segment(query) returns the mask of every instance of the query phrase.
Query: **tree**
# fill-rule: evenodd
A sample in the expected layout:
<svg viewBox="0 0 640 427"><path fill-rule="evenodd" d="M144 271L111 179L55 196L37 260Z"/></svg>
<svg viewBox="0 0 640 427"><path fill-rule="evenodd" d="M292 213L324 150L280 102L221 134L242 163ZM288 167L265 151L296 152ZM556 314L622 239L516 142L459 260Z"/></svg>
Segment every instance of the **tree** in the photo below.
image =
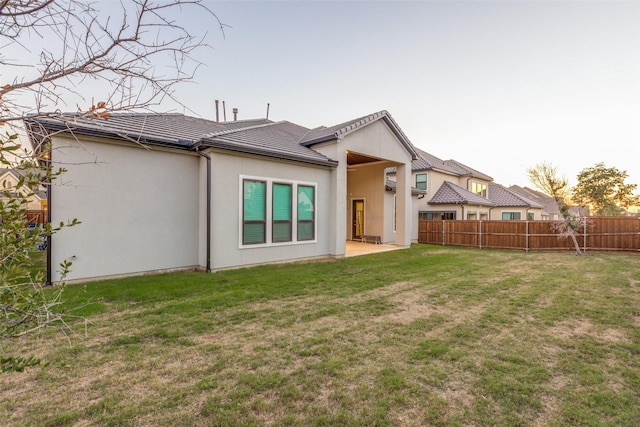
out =
<svg viewBox="0 0 640 427"><path fill-rule="evenodd" d="M555 227L561 238L571 238L578 255L583 255L575 235L578 228L582 223L581 218L572 214L566 201L570 192L567 178L559 175L557 168L550 163L543 162L527 170L528 177L534 186L544 193L554 198L557 204L563 220L557 223Z"/></svg>
<svg viewBox="0 0 640 427"><path fill-rule="evenodd" d="M30 230L25 215L28 200L39 187L54 185L56 178L65 171L63 165L49 163L48 146L39 146L25 151L19 142L22 122L26 117L45 116L65 119L87 115L106 121L113 112L129 110L150 110L167 100L179 103L174 94L176 84L193 80L196 71L201 64L192 54L205 46L205 35L195 36L179 20L182 12L195 8L201 15L206 15L223 31L223 23L199 0L178 0L158 2L143 0L102 4L107 10L98 10L100 4L78 0L0 0L0 66L3 71L0 82L0 126L4 129L0 138L0 167L16 171L20 177L18 185L0 182L0 371L18 371L43 362L37 358L2 355L4 342L65 321L59 309L63 290L63 283L52 289L44 289L42 274L32 272L30 255L35 249L40 234L49 236L67 226L75 225L79 221L73 220L66 224L46 224L40 229ZM75 112L62 114L59 108L76 103ZM71 267L68 262L59 267L64 274ZM19 52L8 58L7 51ZM96 95L100 102L92 102Z"/></svg>
<svg viewBox="0 0 640 427"><path fill-rule="evenodd" d="M627 171L620 171L614 167L607 168L604 163L600 162L593 166L582 170L577 177L578 182L572 193L572 197L575 202L583 206L589 206L596 215L620 215L630 206L640 204L640 196L633 194L637 187L637 184L630 184L624 183L628 176Z"/></svg>

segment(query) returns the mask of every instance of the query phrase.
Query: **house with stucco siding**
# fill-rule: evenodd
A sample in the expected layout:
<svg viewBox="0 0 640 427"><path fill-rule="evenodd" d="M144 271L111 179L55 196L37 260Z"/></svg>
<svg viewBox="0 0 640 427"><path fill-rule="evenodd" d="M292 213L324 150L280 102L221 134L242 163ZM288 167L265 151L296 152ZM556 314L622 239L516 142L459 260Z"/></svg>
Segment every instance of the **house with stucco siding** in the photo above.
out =
<svg viewBox="0 0 640 427"><path fill-rule="evenodd" d="M411 245L416 203L421 191L412 188L412 162L418 158L415 148L389 113L382 111L332 126L311 129L286 121L274 122L266 119L226 122L222 123L178 114L117 113L107 119L68 116L32 118L25 121L36 154L50 146L47 160L67 169L55 185L50 187L47 198L52 223L78 218L82 224L61 231L50 238L48 282L60 281L59 273L52 267L66 260L74 262L68 280L72 281L195 268L210 271L269 263L345 256L346 240L375 236L383 243L406 247ZM394 183L389 186L385 170L395 168Z"/></svg>
<svg viewBox="0 0 640 427"><path fill-rule="evenodd" d="M20 193L28 196L26 200L27 202L25 209L33 211L44 211L47 209L46 202L46 191L41 186L32 189L20 183L24 181L27 172L18 168L0 168L0 192L0 201L5 201L9 198L4 194L4 190L10 193Z"/></svg>
<svg viewBox="0 0 640 427"><path fill-rule="evenodd" d="M541 204L511 189L494 182L492 177L475 169L455 160L443 160L416 147L418 158L412 161L412 185L424 192L418 197L416 209L419 220L538 220L543 218ZM395 170L391 167L386 171L392 181L395 176Z"/></svg>

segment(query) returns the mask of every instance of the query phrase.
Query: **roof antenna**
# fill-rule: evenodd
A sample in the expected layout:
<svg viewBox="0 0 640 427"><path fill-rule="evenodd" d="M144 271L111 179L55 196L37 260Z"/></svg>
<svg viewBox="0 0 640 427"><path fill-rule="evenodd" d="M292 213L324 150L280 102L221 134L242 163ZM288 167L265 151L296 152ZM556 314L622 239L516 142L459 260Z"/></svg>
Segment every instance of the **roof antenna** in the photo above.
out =
<svg viewBox="0 0 640 427"><path fill-rule="evenodd" d="M266 118L268 121L269 117L269 113L270 103L267 103Z"/></svg>

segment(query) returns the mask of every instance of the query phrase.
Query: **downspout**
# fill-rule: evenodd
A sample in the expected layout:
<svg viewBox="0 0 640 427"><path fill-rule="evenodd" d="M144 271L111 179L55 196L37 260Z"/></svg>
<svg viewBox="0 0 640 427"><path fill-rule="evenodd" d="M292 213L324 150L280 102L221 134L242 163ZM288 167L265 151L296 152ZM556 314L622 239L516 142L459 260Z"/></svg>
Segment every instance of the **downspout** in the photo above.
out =
<svg viewBox="0 0 640 427"><path fill-rule="evenodd" d="M47 234L46 239L46 278L45 285L50 286L53 284L52 279L52 238L51 234ZM47 182L47 207L46 222L50 225L52 220L51 217L52 203L52 187L51 182ZM50 150L48 162L49 166L51 163L52 150Z"/></svg>
<svg viewBox="0 0 640 427"><path fill-rule="evenodd" d="M207 178L206 191L207 195L206 218L206 234L207 238L206 243L206 262L205 271L210 274L211 270L211 158L208 154L200 152L199 148L196 148L196 152L201 156L206 159L207 163Z"/></svg>

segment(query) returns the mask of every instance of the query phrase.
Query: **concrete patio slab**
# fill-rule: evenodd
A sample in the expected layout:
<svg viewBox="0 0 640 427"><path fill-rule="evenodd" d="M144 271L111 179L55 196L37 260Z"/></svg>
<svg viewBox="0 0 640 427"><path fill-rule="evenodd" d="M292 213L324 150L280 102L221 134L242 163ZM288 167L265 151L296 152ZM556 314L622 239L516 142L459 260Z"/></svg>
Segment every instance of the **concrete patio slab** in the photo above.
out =
<svg viewBox="0 0 640 427"><path fill-rule="evenodd" d="M364 243L357 241L346 241L346 250L345 257L350 257L364 255L373 253L384 252L401 249L403 248L395 245L381 244Z"/></svg>

